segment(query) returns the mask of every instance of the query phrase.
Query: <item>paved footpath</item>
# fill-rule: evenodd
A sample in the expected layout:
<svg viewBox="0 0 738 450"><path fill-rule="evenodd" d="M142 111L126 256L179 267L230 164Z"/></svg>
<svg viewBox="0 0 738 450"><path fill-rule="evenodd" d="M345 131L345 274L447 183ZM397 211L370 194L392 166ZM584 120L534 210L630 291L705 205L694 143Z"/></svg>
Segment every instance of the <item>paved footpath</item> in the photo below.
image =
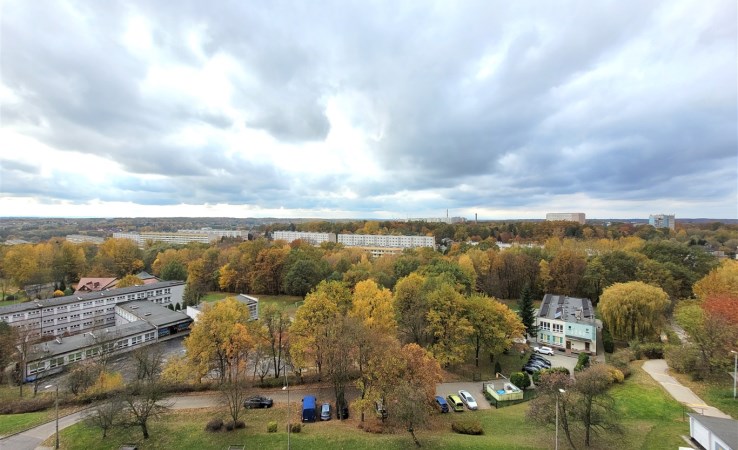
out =
<svg viewBox="0 0 738 450"><path fill-rule="evenodd" d="M0 440L0 450L31 450L43 448L38 446L46 439L54 435L56 426L55 421L52 421ZM219 401L217 395L199 395L177 396L169 398L173 401L172 409L186 409L201 408L217 406ZM59 421L59 429L61 430L84 420L86 409L60 418Z"/></svg>
<svg viewBox="0 0 738 450"><path fill-rule="evenodd" d="M708 405L688 388L681 384L674 378L667 373L669 369L665 360L660 359L644 361L643 369L653 378L658 382L679 402L691 408L695 412L708 416L723 418L732 418L716 408Z"/></svg>

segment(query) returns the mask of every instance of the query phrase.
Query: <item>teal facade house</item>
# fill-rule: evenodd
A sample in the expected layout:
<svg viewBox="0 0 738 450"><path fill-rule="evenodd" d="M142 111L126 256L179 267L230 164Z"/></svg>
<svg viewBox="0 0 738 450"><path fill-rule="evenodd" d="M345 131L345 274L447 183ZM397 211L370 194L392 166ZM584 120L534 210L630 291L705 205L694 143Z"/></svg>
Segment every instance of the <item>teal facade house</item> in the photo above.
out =
<svg viewBox="0 0 738 450"><path fill-rule="evenodd" d="M581 353L596 354L597 344L597 326L591 301L585 298L577 298L560 295L546 294L536 317L537 334L536 340L540 345L544 345L568 354Z"/></svg>

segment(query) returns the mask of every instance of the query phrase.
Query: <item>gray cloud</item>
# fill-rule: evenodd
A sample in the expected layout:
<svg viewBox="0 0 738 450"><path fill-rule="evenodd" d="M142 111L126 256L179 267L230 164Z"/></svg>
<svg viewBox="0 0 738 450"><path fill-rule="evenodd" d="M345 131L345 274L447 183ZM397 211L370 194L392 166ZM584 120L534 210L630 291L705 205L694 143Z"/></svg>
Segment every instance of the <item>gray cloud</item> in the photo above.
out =
<svg viewBox="0 0 738 450"><path fill-rule="evenodd" d="M266 208L329 208L353 211L403 211L500 205L512 209L545 204L547 199L583 193L595 199L643 202L672 199L697 212L704 199L723 201L725 216L736 216L737 116L735 2L719 1L707 5L688 2L572 2L565 4L516 3L336 2L296 5L289 2L208 4L189 2L39 4L19 1L5 6L1 27L3 46L2 82L19 101L3 107L3 126L17 130L59 150L94 154L120 164L131 176L110 183L108 191L78 188L55 179L38 182L38 175L12 158L2 163L3 190L13 195L68 199L128 200L142 204L217 203L250 204ZM351 118L353 126L380 137L369 144L382 175L372 178L323 173L293 180L280 168L256 161L221 142L174 142L168 137L178 130L201 126L222 133L235 133L239 127L264 131L277 143L299 147L323 142L331 131L327 108L329 98L345 95L361 97ZM149 61L120 45L128 14L142 14L152 26L152 41L166 62L200 70L204 62L189 40L193 32L199 33L205 57L228 56L238 67L232 74L231 110L206 109L182 99L159 97L140 88L150 74ZM418 193L431 191L441 198L412 204L394 199L398 192ZM332 195L345 189L357 193L356 200ZM702 14L693 21L689 11ZM156 182L142 176L161 176Z"/></svg>

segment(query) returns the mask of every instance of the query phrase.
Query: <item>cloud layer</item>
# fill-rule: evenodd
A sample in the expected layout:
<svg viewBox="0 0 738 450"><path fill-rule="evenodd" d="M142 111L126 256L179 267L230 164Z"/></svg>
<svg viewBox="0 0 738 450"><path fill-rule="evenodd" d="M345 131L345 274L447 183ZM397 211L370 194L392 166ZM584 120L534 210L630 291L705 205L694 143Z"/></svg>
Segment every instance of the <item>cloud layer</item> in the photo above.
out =
<svg viewBox="0 0 738 450"><path fill-rule="evenodd" d="M738 122L736 2L732 1L700 2L445 2L214 2L29 2L5 1L2 16L0 207L5 215L183 215L398 217L443 214L448 207L458 216L480 212L480 217L542 217L547 210L584 211L591 217L642 217L661 212L687 217L738 218Z"/></svg>

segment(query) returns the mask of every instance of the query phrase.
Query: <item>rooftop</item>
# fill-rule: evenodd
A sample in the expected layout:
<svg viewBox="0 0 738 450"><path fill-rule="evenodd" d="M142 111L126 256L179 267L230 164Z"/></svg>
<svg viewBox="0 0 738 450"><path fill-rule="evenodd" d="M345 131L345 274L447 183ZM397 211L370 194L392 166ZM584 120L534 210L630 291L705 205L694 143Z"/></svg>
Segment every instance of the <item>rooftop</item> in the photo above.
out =
<svg viewBox="0 0 738 450"><path fill-rule="evenodd" d="M710 430L710 431L731 448L738 449L738 420L706 416L689 412L688 415Z"/></svg>
<svg viewBox="0 0 738 450"><path fill-rule="evenodd" d="M568 322L576 322L595 325L595 320L593 308L590 300L585 298L577 298L560 295L546 294L542 302L538 313L538 317L565 321Z"/></svg>
<svg viewBox="0 0 738 450"><path fill-rule="evenodd" d="M48 299L38 300L0 307L0 315L4 314L22 312L42 308L71 304L81 301L111 297L146 291L153 289L184 285L184 281L162 281L164 282L155 283L139 286L134 286L89 293L80 293L69 296Z"/></svg>
<svg viewBox="0 0 738 450"><path fill-rule="evenodd" d="M125 337L155 330L154 326L144 321L137 321L121 325L102 328L66 337L57 337L57 339L35 345L32 351L30 352L28 361L32 361L53 356L64 354L88 347L93 345L116 340Z"/></svg>
<svg viewBox="0 0 738 450"><path fill-rule="evenodd" d="M116 306L134 315L140 319L158 327L164 326L180 322L184 320L191 320L186 314L177 311L173 311L168 308L146 300L137 300L118 305Z"/></svg>

